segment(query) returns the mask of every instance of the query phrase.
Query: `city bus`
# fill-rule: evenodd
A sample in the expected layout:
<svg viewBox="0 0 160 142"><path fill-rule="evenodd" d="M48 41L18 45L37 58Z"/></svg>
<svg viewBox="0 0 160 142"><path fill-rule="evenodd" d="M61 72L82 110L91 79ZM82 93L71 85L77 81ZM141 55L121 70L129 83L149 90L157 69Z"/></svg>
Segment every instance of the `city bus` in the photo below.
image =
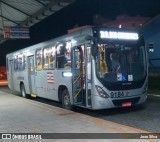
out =
<svg viewBox="0 0 160 142"><path fill-rule="evenodd" d="M39 97L61 102L63 107L66 109L71 109L75 106L96 110L120 107L128 107L140 104L144 104L147 98L148 76L147 54L146 49L142 35L136 31L116 28L98 27L87 26L72 30L67 34L29 47L7 54L6 59L8 85L11 90L19 91L23 97Z"/></svg>

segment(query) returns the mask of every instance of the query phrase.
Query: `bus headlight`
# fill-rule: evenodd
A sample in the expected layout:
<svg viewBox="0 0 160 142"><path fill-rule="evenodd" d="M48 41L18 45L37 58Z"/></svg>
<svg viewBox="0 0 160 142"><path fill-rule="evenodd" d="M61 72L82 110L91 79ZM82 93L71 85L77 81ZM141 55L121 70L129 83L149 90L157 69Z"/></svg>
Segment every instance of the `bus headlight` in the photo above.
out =
<svg viewBox="0 0 160 142"><path fill-rule="evenodd" d="M100 96L101 97L105 98L109 98L109 95L100 87L96 85L95 84L96 89Z"/></svg>

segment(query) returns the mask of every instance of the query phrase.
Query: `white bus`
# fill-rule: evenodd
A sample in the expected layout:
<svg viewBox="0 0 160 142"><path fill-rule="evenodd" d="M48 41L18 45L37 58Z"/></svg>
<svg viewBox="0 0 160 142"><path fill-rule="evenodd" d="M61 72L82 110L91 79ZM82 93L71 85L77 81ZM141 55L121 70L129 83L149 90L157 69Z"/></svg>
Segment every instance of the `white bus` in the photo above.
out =
<svg viewBox="0 0 160 142"><path fill-rule="evenodd" d="M79 106L95 110L118 107L126 107L144 103L147 97L148 72L147 68L147 54L142 35L134 31L130 31L122 29L111 29L103 27L84 27L60 37L44 42L11 53L6 56L8 85L11 90L19 91L23 97L36 96L62 102L62 106L67 109L71 109L74 106Z"/></svg>

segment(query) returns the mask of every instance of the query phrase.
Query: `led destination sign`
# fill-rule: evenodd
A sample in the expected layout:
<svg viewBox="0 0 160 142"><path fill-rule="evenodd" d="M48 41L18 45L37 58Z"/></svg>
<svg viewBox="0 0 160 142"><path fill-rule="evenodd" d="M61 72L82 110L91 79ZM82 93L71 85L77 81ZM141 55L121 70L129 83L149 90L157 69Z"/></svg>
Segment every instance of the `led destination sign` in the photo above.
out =
<svg viewBox="0 0 160 142"><path fill-rule="evenodd" d="M139 37L137 33L123 32L109 31L100 31L100 38L106 39L104 38L113 39L121 39L124 40L122 39L127 40L137 40Z"/></svg>

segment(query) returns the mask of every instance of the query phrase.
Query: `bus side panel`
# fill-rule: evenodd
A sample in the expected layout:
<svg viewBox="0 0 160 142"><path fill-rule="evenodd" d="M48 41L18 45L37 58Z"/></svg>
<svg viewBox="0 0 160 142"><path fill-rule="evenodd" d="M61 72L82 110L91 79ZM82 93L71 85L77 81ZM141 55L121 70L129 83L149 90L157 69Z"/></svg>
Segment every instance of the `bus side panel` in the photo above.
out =
<svg viewBox="0 0 160 142"><path fill-rule="evenodd" d="M14 69L14 64L13 60L8 60L8 68L7 73L8 87L12 90L14 90L14 78L12 77L14 77L13 73Z"/></svg>
<svg viewBox="0 0 160 142"><path fill-rule="evenodd" d="M45 93L46 89L47 89L46 84L46 80L45 71L41 70L42 71L36 71L35 74L35 80L36 94L41 97L47 98L48 94Z"/></svg>
<svg viewBox="0 0 160 142"><path fill-rule="evenodd" d="M14 78L13 76L14 80L14 90L15 90L20 92L20 83L23 83L25 87L26 93L29 94L30 94L29 87L28 78L28 74L27 70L23 71L15 71L14 74Z"/></svg>
<svg viewBox="0 0 160 142"><path fill-rule="evenodd" d="M46 80L47 89L46 92L48 94L48 98L54 100L58 101L58 97L57 86L57 82L55 78L56 78L56 74L57 70L49 70L45 72Z"/></svg>
<svg viewBox="0 0 160 142"><path fill-rule="evenodd" d="M71 87L71 77L63 77L63 72L69 71L65 70L43 70L41 71L36 71L35 81L36 93L37 95L41 97L46 98L57 101L59 100L58 93L58 88L61 86L65 86L68 90L71 96L72 93L71 92L72 85ZM71 97L72 99L72 96Z"/></svg>
<svg viewBox="0 0 160 142"><path fill-rule="evenodd" d="M71 70L66 69L63 69L59 70L55 70L54 75L54 84L56 89L55 90L55 94L58 98L58 89L60 86L64 86L68 91L70 95L71 105L73 103L72 96L72 78L70 77L64 77L63 74L65 72L71 72Z"/></svg>
<svg viewBox="0 0 160 142"><path fill-rule="evenodd" d="M57 86L55 82L55 71L51 70L43 70L39 71L36 71L35 80L36 94L41 97L50 99L58 101L58 94L56 92L56 88Z"/></svg>

